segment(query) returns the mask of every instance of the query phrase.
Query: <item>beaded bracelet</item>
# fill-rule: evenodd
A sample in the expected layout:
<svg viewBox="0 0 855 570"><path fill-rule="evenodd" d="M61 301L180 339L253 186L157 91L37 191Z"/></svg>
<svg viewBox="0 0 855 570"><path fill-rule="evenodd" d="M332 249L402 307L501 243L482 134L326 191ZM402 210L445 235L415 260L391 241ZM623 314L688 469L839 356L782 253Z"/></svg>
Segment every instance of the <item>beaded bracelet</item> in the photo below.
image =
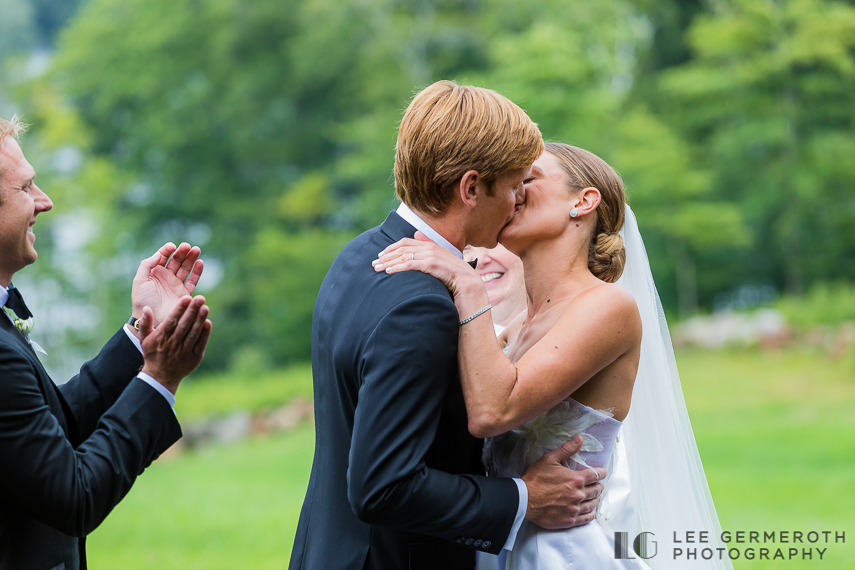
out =
<svg viewBox="0 0 855 570"><path fill-rule="evenodd" d="M492 308L492 304L488 304L488 305L481 309L477 312L471 316L463 320L459 321L459 325L465 324L471 321Z"/></svg>

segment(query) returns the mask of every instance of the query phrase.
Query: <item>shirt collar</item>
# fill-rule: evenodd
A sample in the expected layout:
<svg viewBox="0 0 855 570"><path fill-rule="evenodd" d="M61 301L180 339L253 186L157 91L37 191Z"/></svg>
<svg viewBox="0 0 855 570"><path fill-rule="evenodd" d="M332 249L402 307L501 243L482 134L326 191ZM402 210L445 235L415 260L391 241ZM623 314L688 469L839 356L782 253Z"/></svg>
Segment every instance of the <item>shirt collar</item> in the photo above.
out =
<svg viewBox="0 0 855 570"><path fill-rule="evenodd" d="M434 242L455 254L458 258L463 259L463 253L441 235L423 220L410 208L406 204L401 203L396 211L398 215Z"/></svg>
<svg viewBox="0 0 855 570"><path fill-rule="evenodd" d="M14 320L12 317L4 308L9 296L8 288L0 286L0 314L5 314L8 319L14 324Z"/></svg>

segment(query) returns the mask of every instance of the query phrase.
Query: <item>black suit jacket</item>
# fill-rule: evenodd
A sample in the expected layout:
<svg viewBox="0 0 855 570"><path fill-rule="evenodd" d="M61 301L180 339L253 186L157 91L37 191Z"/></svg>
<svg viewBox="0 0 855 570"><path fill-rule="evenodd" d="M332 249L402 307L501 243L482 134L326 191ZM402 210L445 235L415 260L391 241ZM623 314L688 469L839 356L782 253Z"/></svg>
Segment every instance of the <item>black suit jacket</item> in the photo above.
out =
<svg viewBox="0 0 855 570"><path fill-rule="evenodd" d="M84 365L77 376L59 388L53 383L31 348L5 315L0 314L0 570L85 570L85 536L97 527L126 494L136 478L159 454L180 438L181 432L176 417L166 400L150 386L135 377L144 360L122 329L108 342L97 357Z"/></svg>
<svg viewBox="0 0 855 570"><path fill-rule="evenodd" d="M468 434L468 421L458 374L457 348L459 327L457 310L444 284L429 275L416 271L396 274L374 273L371 263L385 247L404 237L413 237L416 230L393 211L382 225L357 237L343 249L328 272L316 301L313 319L313 366L316 425L316 446L310 482L299 521L289 569L294 570L430 569L441 570L473 569L475 548L497 554L507 539L519 505L518 489L511 479L485 478L480 458L483 442Z"/></svg>

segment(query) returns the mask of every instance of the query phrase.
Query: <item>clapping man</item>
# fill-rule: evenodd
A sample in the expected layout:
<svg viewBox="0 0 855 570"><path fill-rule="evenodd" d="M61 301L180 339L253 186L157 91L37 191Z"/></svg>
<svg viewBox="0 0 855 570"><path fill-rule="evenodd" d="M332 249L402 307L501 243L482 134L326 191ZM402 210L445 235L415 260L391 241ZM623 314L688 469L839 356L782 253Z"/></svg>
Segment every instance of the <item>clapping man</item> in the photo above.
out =
<svg viewBox="0 0 855 570"><path fill-rule="evenodd" d="M29 339L32 317L20 292L10 284L15 273L37 260L33 227L38 215L52 209L52 201L34 182L35 174L16 140L24 127L16 120L0 120L0 308L0 379L0 569L31 570L86 569L85 537L96 528L129 491L136 478L156 458L182 436L173 410L174 394L181 380L201 363L211 329L204 297L190 297L202 272L199 248L168 244L142 263L132 285L133 323L118 331L95 358L83 365L76 377L59 387L49 377L36 356L37 345Z"/></svg>

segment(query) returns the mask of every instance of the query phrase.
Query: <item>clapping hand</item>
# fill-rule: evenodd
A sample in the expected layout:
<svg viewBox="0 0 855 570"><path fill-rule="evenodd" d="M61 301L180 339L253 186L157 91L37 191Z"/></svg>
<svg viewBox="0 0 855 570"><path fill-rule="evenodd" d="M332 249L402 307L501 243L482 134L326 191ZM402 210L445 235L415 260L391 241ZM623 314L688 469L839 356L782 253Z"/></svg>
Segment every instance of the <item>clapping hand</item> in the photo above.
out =
<svg viewBox="0 0 855 570"><path fill-rule="evenodd" d="M204 263L199 258L201 254L200 248L184 243L177 247L171 242L161 247L154 255L142 261L133 281L132 293L133 313L134 318L142 318L144 306L152 309L153 326L158 326L176 306L181 298L192 294L202 274Z"/></svg>
<svg viewBox="0 0 855 570"><path fill-rule="evenodd" d="M211 322L207 318L209 311L202 296L191 297L186 295L179 298L170 314L156 330L153 327L153 312L147 305L143 308L140 323L140 338L145 362L142 371L150 375L174 394L183 378L192 372L202 361L212 328Z"/></svg>

